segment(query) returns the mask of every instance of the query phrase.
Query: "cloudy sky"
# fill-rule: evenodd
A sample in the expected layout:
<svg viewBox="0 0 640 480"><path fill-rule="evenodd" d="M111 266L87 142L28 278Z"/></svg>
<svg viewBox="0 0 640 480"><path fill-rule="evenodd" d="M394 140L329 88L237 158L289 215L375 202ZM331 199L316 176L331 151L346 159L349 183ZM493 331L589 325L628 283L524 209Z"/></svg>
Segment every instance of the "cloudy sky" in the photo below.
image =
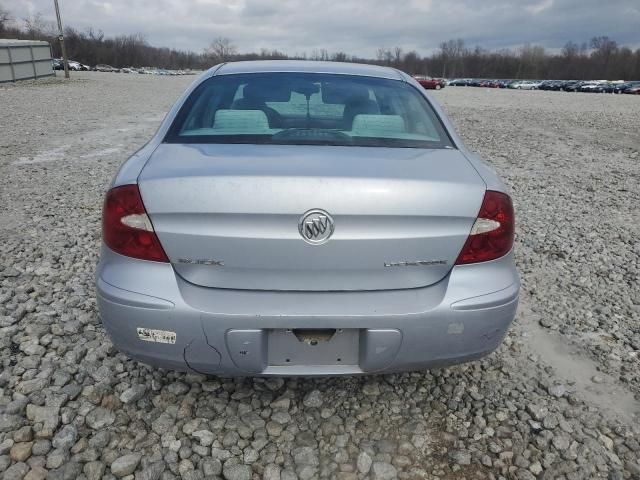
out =
<svg viewBox="0 0 640 480"><path fill-rule="evenodd" d="M490 49L519 46L526 43L539 44L552 49L561 48L569 39L580 43L594 36L606 35L625 45L640 47L640 0L215 0L59 0L65 24L81 29L92 27L111 35L141 32L154 45L201 51L214 37L229 37L240 52L258 51L262 48L276 49L292 54L324 48L331 52L340 51L372 58L378 48L400 46L405 50L415 50L422 54L430 53L443 41L454 38L463 38L469 46L477 44ZM54 20L53 0L0 0L1 4L19 19L40 11L46 19Z"/></svg>

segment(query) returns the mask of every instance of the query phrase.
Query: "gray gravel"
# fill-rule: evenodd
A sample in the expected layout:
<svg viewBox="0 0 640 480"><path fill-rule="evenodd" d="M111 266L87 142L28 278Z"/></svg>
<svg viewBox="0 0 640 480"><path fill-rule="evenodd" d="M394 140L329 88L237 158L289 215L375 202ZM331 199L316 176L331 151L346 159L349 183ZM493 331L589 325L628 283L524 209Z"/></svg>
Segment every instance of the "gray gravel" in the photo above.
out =
<svg viewBox="0 0 640 480"><path fill-rule="evenodd" d="M93 273L97 261L102 196L119 163L147 140L170 105L193 78L91 73L86 72L65 83L59 79L0 86L0 363L0 477L5 479L72 478L288 480L322 478L346 480L399 478L640 479L640 400L640 292L639 283L640 191L640 97L450 88L436 93L469 145L487 158L511 187L518 214L517 259L523 278L522 308L501 349L482 361L449 369L359 378L309 379L227 379L157 370L130 360L114 350L99 322L93 291Z"/></svg>

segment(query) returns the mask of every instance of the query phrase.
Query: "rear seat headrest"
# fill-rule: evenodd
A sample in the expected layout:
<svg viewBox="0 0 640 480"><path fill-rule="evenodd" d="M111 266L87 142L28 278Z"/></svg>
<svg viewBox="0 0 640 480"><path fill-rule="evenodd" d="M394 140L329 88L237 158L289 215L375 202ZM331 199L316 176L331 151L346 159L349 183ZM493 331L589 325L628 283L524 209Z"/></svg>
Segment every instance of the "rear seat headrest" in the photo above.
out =
<svg viewBox="0 0 640 480"><path fill-rule="evenodd" d="M249 133L269 130L269 124L266 114L261 110L235 110L221 109L215 113L213 128L223 130L231 130Z"/></svg>
<svg viewBox="0 0 640 480"><path fill-rule="evenodd" d="M383 137L395 133L402 133L406 132L404 120L401 116L397 115L359 114L354 117L351 134L353 135L360 136Z"/></svg>

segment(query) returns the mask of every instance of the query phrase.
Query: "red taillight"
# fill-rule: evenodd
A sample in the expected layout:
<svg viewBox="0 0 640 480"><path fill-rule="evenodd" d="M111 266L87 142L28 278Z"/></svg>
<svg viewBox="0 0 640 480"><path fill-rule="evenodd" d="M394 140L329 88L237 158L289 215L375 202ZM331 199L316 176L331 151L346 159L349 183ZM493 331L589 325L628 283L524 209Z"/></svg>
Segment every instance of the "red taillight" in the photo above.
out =
<svg viewBox="0 0 640 480"><path fill-rule="evenodd" d="M494 260L507 254L513 247L515 227L515 222L513 206L510 197L504 193L493 191L486 191L483 202L471 232L455 264L460 265Z"/></svg>
<svg viewBox="0 0 640 480"><path fill-rule="evenodd" d="M114 251L125 256L160 262L165 262L169 261L154 231L143 204L137 185L125 185L114 188L107 192L104 204L103 215L103 238L106 245Z"/></svg>

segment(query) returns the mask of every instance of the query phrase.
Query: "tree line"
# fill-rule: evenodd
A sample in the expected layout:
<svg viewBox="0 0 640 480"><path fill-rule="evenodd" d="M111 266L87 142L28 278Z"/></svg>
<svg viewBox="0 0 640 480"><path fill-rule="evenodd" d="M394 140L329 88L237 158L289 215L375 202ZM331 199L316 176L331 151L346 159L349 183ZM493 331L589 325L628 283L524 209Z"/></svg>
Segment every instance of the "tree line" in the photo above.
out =
<svg viewBox="0 0 640 480"><path fill-rule="evenodd" d="M558 52L552 52L539 45L526 45L517 49L488 50L480 46L470 47L460 38L441 43L435 53L423 57L415 51L404 51L402 47L378 48L375 58L362 58L343 52L328 52L325 48L294 56L276 50L263 49L259 52L240 53L230 39L221 37L215 39L201 53L151 46L143 34L139 33L109 37L102 32L89 29L82 31L69 26L65 30L65 42L69 58L88 65L107 64L117 67L154 67L170 69L204 69L221 62L240 60L271 59L299 59L345 61L393 66L411 74L422 74L438 77L502 78L507 79L640 79L640 48L633 50L606 36L598 36L580 44L569 42ZM19 20L13 18L8 10L0 5L0 38L32 39L49 41L55 57L61 56L55 25L38 14Z"/></svg>
<svg viewBox="0 0 640 480"><path fill-rule="evenodd" d="M617 80L622 79L640 79L640 48L633 50L628 47L618 45L616 41L605 36L597 36L586 42L579 44L570 41L557 53L547 52L543 46L526 45L516 50L506 49L495 51L486 50L481 47L468 48L461 39L447 41L440 44L439 51L427 59L422 59L433 74L450 77L496 78L539 79L574 79L578 80L599 79ZM408 54L403 57L405 68L413 69L415 63L420 64L420 59Z"/></svg>

